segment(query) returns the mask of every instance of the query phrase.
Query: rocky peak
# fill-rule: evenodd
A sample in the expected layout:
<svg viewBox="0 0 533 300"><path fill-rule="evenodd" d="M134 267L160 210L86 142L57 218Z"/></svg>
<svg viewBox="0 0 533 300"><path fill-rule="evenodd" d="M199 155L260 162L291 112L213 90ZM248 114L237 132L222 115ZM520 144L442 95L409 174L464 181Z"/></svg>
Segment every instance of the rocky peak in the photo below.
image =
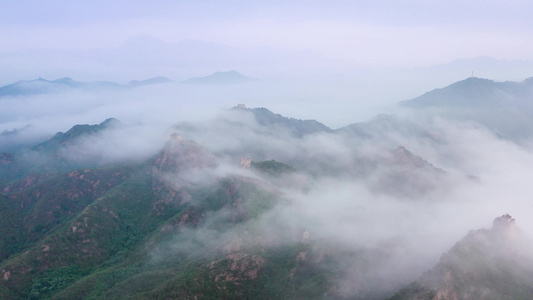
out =
<svg viewBox="0 0 533 300"><path fill-rule="evenodd" d="M11 164L14 160L14 155L10 153L0 153L0 165L7 165Z"/></svg>
<svg viewBox="0 0 533 300"><path fill-rule="evenodd" d="M515 226L515 221L508 213L494 219L492 228L472 231L449 250L432 269L422 275L421 278L396 294L392 299L430 299L434 300L443 299L530 299L533 294L533 261L530 242Z"/></svg>
<svg viewBox="0 0 533 300"><path fill-rule="evenodd" d="M515 219L513 218L508 214L501 215L503 216L498 217L493 221L493 225L492 230L495 231L507 231L515 229Z"/></svg>
<svg viewBox="0 0 533 300"><path fill-rule="evenodd" d="M395 161L401 164L408 165L414 167L423 167L428 163L420 157L413 154L404 147L400 146L396 149L395 149L393 153Z"/></svg>
<svg viewBox="0 0 533 300"><path fill-rule="evenodd" d="M163 148L160 154L156 158L154 166L154 173L163 172L167 172L174 173L189 169L199 169L214 165L214 156L201 146L193 141L183 140L180 134L175 133L170 136L170 138Z"/></svg>
<svg viewBox="0 0 533 300"><path fill-rule="evenodd" d="M400 146L392 152L393 160L396 164L413 169L425 169L430 170L437 173L444 173L444 171L440 169L435 167L430 163L421 157L412 153L403 146Z"/></svg>

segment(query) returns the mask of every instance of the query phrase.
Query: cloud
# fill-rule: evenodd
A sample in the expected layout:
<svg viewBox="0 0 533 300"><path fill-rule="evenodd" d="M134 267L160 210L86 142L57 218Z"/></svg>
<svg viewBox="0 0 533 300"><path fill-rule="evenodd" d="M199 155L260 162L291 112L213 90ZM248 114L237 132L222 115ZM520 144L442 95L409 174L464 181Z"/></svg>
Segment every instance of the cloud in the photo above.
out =
<svg viewBox="0 0 533 300"><path fill-rule="evenodd" d="M346 294L361 292L347 287L349 280L361 280L359 253L365 253L373 264L364 274L365 278L388 283L391 290L414 279L434 264L442 254L471 229L489 227L494 217L507 213L516 218L518 226L529 234L533 233L533 223L529 221L531 186L528 180L533 176L533 157L529 143L517 144L500 138L479 124L414 115L395 117L379 117L362 126L369 134L364 136L349 132L319 133L299 137L280 126L265 127L260 125L250 112L227 109L239 103L246 103L250 106L285 107L283 114L321 115L332 121L336 113L290 102L291 91L285 84L278 87L288 89L269 93L276 84L259 82L253 85L225 87L189 87L178 83L118 91L71 92L20 98L5 98L0 101L1 129L24 128L28 123L51 135L56 131L65 131L77 123L97 124L110 117L119 118L123 125L81 139L60 151L71 159L96 159L103 163L139 161L158 154L172 133L176 132L200 145L216 159L216 165L180 174L170 172L163 177L163 182L187 184L207 189L223 178L241 178L279 196L279 201L252 221L219 230L216 226L232 211L228 207L205 214L205 224L198 227L185 227L162 249L154 250L154 257L163 257L167 254L192 255L199 246L221 253L246 230L255 234L242 244L274 247L301 243L307 231L310 252L322 253L324 248L334 245L337 252L326 252L333 257L341 257L332 266L334 271L342 271L346 278L335 283ZM239 167L241 157L250 157L254 162L274 159L295 167L299 173L277 180ZM403 165L394 159L394 151L399 145L446 173L435 177L425 169L418 169ZM427 184L427 190L417 191L417 184ZM208 250L205 256L214 254Z"/></svg>
<svg viewBox="0 0 533 300"><path fill-rule="evenodd" d="M346 278L337 282L341 292L350 295L362 291L350 289L347 282L360 282L362 276L368 280L377 280L384 283L383 289L392 290L415 279L437 262L440 256L471 229L488 228L495 217L508 212L517 219L518 226L528 233L533 233L533 226L528 217L532 208L528 197L531 193L528 181L533 171L529 162L533 159L532 150L499 138L480 125L441 119L430 123L420 120L414 121L431 132L438 129L440 138L438 143L421 140L419 136L401 134L392 132L377 139L353 139L350 135L340 136L321 134L296 139L282 131L265 132L248 116L239 112L229 112L230 121L219 120L204 124L201 130L191 134L208 145L217 145L211 149L217 153L231 153L238 155L240 151L261 157L275 153L280 161L296 164L308 183L303 187L277 186L284 200L255 221L258 240L272 247L283 243L293 244L301 242L307 231L307 239L314 243L311 249L338 245L337 250L329 254L342 259L331 266L334 272L345 272ZM401 144L446 171L428 192L411 194L407 197L374 189L365 177L354 176L350 171L364 158L374 160L378 167L370 175L378 178L396 166L386 159L390 144ZM416 177L417 170L402 169L403 176L432 181L429 175ZM236 236L230 228L225 239L216 240L219 248L231 242ZM321 159L335 167L325 172L313 166ZM213 135L225 132L224 140L209 140L209 127L214 130ZM373 266L361 271L361 253ZM390 191L402 188L391 186ZM247 176L241 172L238 176Z"/></svg>

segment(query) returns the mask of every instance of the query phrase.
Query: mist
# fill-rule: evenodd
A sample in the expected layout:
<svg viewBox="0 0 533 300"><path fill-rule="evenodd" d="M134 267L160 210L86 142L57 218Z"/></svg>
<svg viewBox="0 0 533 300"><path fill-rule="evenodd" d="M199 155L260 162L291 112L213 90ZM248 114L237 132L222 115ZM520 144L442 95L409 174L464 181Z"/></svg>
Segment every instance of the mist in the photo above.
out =
<svg viewBox="0 0 533 300"><path fill-rule="evenodd" d="M216 230L211 223L227 215L227 211L214 212L207 216L207 223L194 229L180 229L174 241L153 253L156 262L175 255L200 255L197 247L204 248L212 255L211 250L223 253L256 247L278 247L310 242L310 253L323 253L325 245L336 245L341 259L328 267L331 272L341 275L337 283L340 295L348 297L365 293L356 288L359 284L372 286L373 291L383 295L411 282L437 263L442 254L473 229L489 228L494 217L507 213L515 217L519 228L531 237L533 226L528 217L532 207L528 197L531 191L527 178L532 175L532 149L501 138L477 123L443 119L409 119L398 117L403 122L411 122L408 133L400 127L372 138L364 138L348 133L319 133L298 137L283 128L266 128L258 124L250 112L238 110L221 111L215 118L195 124L188 122L175 124L173 130L205 147L218 157L218 171L206 170L217 177L249 178L269 190L274 190L281 197L276 205L257 218L234 228ZM255 161L274 159L295 166L298 170L297 174L287 175L280 181L238 167L240 157L249 157ZM423 157L432 167L415 168L403 166L394 160L394 148L402 146ZM369 269L360 269L361 252L370 263ZM420 138L419 131L432 133L425 138ZM369 170L361 163L371 161L373 165ZM194 176L196 180L209 176ZM378 280L383 286L373 286ZM254 232L250 238L245 232ZM171 174L166 180L173 181ZM293 182L284 185L278 182Z"/></svg>
<svg viewBox="0 0 533 300"><path fill-rule="evenodd" d="M533 234L533 224L528 217L532 208L528 195L533 192L528 180L533 174L533 149L527 141L519 143L502 138L478 123L391 110L398 114L373 117L375 111L358 108L360 118L339 115L335 110L335 101L323 96L331 90L323 90L307 99L293 100L299 92L284 84L254 82L235 86L188 86L180 82L116 91L70 91L26 97L8 97L1 100L3 142L15 134L19 139L16 145L3 143L5 152L13 148L31 147L76 124L97 124L110 117L119 119L120 123L95 134L81 138L59 151L69 161L98 161L99 165L140 162L151 158L164 150L172 133L180 134L184 140L204 149L213 165L162 174L161 181L171 187L192 186L209 191L220 179L233 178L253 182L263 190L274 193L279 199L265 212L241 225L220 229L217 224L234 213L227 209L209 212L201 226L180 228L168 243L154 246L153 263L164 262L171 257L215 257L221 253L257 247L280 247L304 242L309 248L309 255L320 257L328 246L337 245L337 256L326 270L340 275L335 279L339 295L348 297L371 291L384 296L415 280L471 229L487 228L494 217L508 213L517 219L518 226L529 235ZM252 109L230 109L238 103L246 103L247 107L266 106L274 112L297 118L316 118L337 131L300 135L283 126L260 124ZM274 160L296 167L297 172L277 179L240 167L239 160L244 156L256 162ZM404 147L414 162L398 160L398 147ZM350 90L331 94L342 104L342 97L350 97ZM361 252L371 265L360 269ZM198 199L190 195L183 200L198 204ZM360 285L369 285L362 291L356 287ZM248 238L244 232L254 232ZM343 108L351 113L350 105ZM385 283L380 288L375 282Z"/></svg>
<svg viewBox="0 0 533 300"><path fill-rule="evenodd" d="M324 297L384 299L419 278L439 262L443 255L472 230L490 228L494 218L509 213L525 236L533 237L532 209L533 147L529 80L499 88L491 81L522 81L532 75L531 2L496 3L422 3L418 1L366 4L338 1L332 4L275 1L269 4L234 1L223 3L164 2L147 5L138 1L73 5L62 0L53 0L46 5L0 4L0 103L0 162L1 188L23 181L18 187L49 179L45 173L129 166L147 178L157 217L185 208L171 218L151 226L157 229L136 245L154 269L190 261L204 262L211 275L218 263L233 262L229 270L253 266L238 279L255 279L260 269L274 257L290 257L285 266L291 279L301 270L332 275ZM191 84L186 80L234 70L250 80L231 84ZM66 77L89 85L86 89L75 85L31 93L32 79L54 80ZM141 80L163 76L170 82L132 85L130 80ZM78 136L64 137L75 125L94 125ZM10 84L28 85L30 93L9 91ZM448 85L458 82L460 87L446 94ZM410 108L401 101L418 98ZM440 90L444 91L442 98L430 98ZM127 190L128 182L113 192ZM423 99L439 102L434 107ZM101 122L115 118L111 125ZM528 262L533 256L525 252Z"/></svg>
<svg viewBox="0 0 533 300"><path fill-rule="evenodd" d="M376 113L376 108L357 100L355 88L345 89L337 85L327 86L316 85L310 89L302 83L265 82L261 81L250 83L226 86L191 86L178 82L138 88L131 90L60 91L56 93L21 97L21 96L1 97L0 102L0 131L10 132L31 125L33 130L19 133L26 136L25 141L33 136L40 141L60 131L65 131L77 124L96 124L108 118L116 118L127 124L144 124L148 126L168 127L177 122L206 120L211 117L242 102L251 107L267 107L277 113L303 119L318 119L324 106L329 106L327 115L321 121L333 128L340 127L355 121L362 121ZM352 111L347 111L342 105L353 99L353 105L358 107Z"/></svg>

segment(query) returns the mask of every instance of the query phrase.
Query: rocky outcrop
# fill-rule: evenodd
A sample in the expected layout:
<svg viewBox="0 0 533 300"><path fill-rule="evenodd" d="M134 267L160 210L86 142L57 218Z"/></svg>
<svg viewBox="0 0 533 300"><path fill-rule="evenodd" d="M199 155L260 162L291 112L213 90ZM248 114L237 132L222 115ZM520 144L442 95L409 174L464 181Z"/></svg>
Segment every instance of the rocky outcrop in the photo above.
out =
<svg viewBox="0 0 533 300"><path fill-rule="evenodd" d="M373 190L381 193L385 193L397 196L411 197L431 192L444 190L447 183L446 178L446 172L441 169L434 166L429 162L421 157L412 153L403 146L400 146L395 149L377 155L371 159L371 163L367 163L371 170L370 173L370 184Z"/></svg>
<svg viewBox="0 0 533 300"><path fill-rule="evenodd" d="M238 285L240 281L247 280L252 280L258 278L258 273L266 262L265 258L258 255L249 255L241 253L235 253L227 255L224 259L212 263L210 268L216 273L213 281L232 282Z"/></svg>
<svg viewBox="0 0 533 300"><path fill-rule="evenodd" d="M216 166L214 156L205 149L193 141L183 141L180 134L172 134L169 140L156 158L152 166L152 190L154 195L160 200L154 203L154 209L160 214L165 210L168 205L182 205L191 201L192 197L189 188L194 181L198 179L192 174L206 168Z"/></svg>
<svg viewBox="0 0 533 300"><path fill-rule="evenodd" d="M3 189L3 193L7 194L12 193L20 192L38 183L40 183L44 180L50 176L50 174L43 175L43 174L38 173L34 173L27 176L21 180L15 182L9 185Z"/></svg>
<svg viewBox="0 0 533 300"><path fill-rule="evenodd" d="M508 213L495 219L491 229L483 229L470 232L447 253L443 255L435 267L421 276L421 278L396 294L392 299L430 299L434 300L457 299L530 299L533 294L533 257L531 253L531 243L520 231L515 225L515 221Z"/></svg>
<svg viewBox="0 0 533 300"><path fill-rule="evenodd" d="M183 141L179 135L172 135L171 139L166 143L163 149L158 156L157 156L152 169L154 174L165 172L170 173L178 173L192 169L199 169L214 165L214 157L209 152L199 145L192 141Z"/></svg>
<svg viewBox="0 0 533 300"><path fill-rule="evenodd" d="M14 159L14 155L10 153L0 153L0 165L9 165L13 163Z"/></svg>
<svg viewBox="0 0 533 300"><path fill-rule="evenodd" d="M400 146L392 152L392 156L393 162L399 165L409 168L426 169L430 169L438 172L442 172L442 170L436 168L431 164L419 156L415 155L402 146Z"/></svg>

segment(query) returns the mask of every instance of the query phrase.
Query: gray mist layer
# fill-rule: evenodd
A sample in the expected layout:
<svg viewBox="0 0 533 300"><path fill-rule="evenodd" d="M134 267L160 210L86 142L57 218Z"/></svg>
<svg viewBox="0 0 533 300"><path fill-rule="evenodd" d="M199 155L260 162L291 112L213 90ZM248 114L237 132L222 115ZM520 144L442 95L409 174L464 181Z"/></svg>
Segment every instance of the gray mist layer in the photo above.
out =
<svg viewBox="0 0 533 300"><path fill-rule="evenodd" d="M517 219L520 227L528 234L533 234L533 224L528 216L533 208L529 197L533 192L529 179L533 176L533 155L530 136L521 137L520 143L500 136L478 122L428 114L424 111L400 115L384 115L352 120L332 129L314 124L316 132L299 133L296 127L265 123L263 116L272 116L264 109L228 109L239 103L246 103L248 107L265 106L288 117L307 118L318 114L326 125L335 123L338 116L324 109L315 111L313 105L286 104L290 94L282 89L270 93L269 84L253 82L235 86L187 86L172 84L144 87L139 89L101 92L74 91L18 98L12 97L0 99L3 141L20 135L19 145L30 147L77 123L98 124L110 116L118 119L123 123L82 139L62 149L64 156L74 160L80 157L97 159L102 163L141 161L157 154L172 133L180 133L184 139L199 144L218 163L192 172L168 175L165 181L209 186L219 179L234 176L255 182L281 196L278 204L249 224L260 238L246 242L272 246L305 240L316 241L317 252L325 245L336 245L347 253L364 251L374 264L365 271L365 280L370 280L372 288L388 293L414 280L438 261L438 257L471 229L488 227L495 216L508 213ZM207 216L206 224L196 229L188 229L166 250L155 250L154 258L171 251L199 256L194 245L204 245L206 249L225 248L240 237L245 230L239 226L222 231L213 231L209 224L224 216L225 211ZM276 182L239 167L239 159L246 156L253 161L276 160L295 167L298 171ZM335 263L332 271L344 274L337 284L342 296L360 295L361 291L352 289L350 284L361 279L359 260L349 256ZM327 99L322 99L323 107L327 107ZM381 288L376 282L386 282Z"/></svg>

